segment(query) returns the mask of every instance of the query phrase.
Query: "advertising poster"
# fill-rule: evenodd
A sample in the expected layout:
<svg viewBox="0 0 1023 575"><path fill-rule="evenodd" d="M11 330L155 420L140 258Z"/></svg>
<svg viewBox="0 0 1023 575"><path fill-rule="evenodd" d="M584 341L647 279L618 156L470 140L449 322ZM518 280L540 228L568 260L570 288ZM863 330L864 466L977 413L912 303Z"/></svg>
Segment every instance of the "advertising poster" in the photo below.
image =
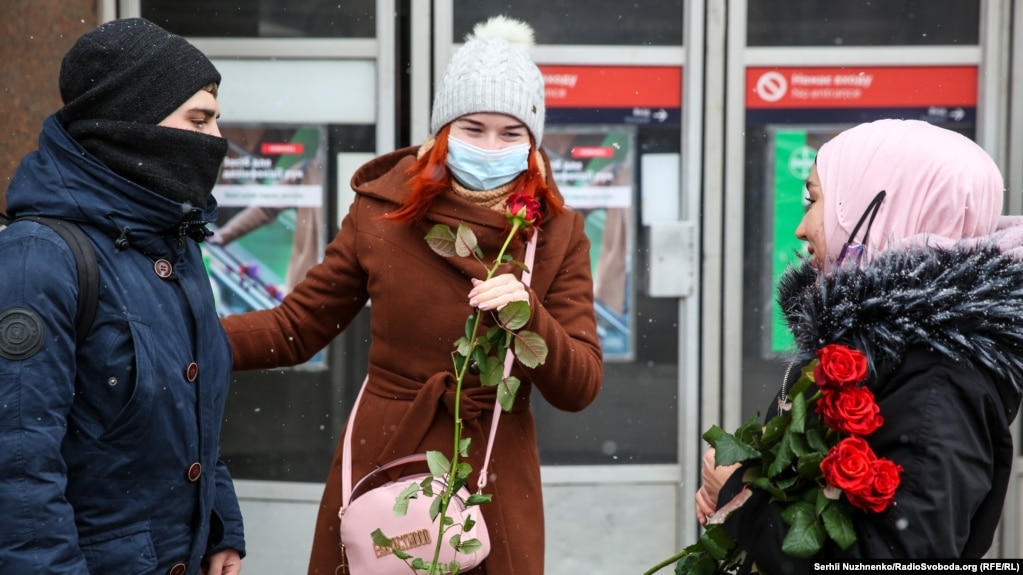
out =
<svg viewBox="0 0 1023 575"><path fill-rule="evenodd" d="M634 163L635 127L619 125L615 126L549 126L544 136L544 146L550 157L552 173L568 205L585 216L587 235L591 243L591 260L599 334L605 359L631 360L633 353L633 274L631 260L633 240L633 212L635 188Z"/></svg>
<svg viewBox="0 0 1023 575"><path fill-rule="evenodd" d="M304 276L306 271L322 259L325 232L324 217L326 142L326 127L321 125L241 125L221 124L221 133L230 143L214 192L219 207L218 220L211 228L215 234L202 244L204 256L213 287L218 312L221 316L275 307ZM323 351L306 365L325 366Z"/></svg>
<svg viewBox="0 0 1023 575"><path fill-rule="evenodd" d="M805 211L806 182L820 146L842 129L813 129L782 128L771 131L770 143L773 160L769 166L773 192L773 209L769 211L770 222L766 229L770 230L772 238L770 282L765 283L775 289L782 274L791 266L796 264L800 255L806 255L806 244L794 235ZM776 297L771 297L769 324L771 331L769 355L792 350L793 336L785 324Z"/></svg>

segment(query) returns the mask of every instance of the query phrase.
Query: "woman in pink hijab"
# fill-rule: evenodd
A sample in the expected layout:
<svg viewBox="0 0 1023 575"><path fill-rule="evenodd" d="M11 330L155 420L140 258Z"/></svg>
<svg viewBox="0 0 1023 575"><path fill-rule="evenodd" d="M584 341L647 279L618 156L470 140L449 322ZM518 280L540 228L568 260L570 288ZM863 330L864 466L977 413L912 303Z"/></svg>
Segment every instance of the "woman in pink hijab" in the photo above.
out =
<svg viewBox="0 0 1023 575"><path fill-rule="evenodd" d="M922 121L879 120L846 130L821 147L807 187L809 205L795 235L808 243L810 257L781 277L778 299L798 347L780 396L795 382L802 367L826 344L842 344L861 351L868 359L865 386L872 392L884 424L864 438L878 458L887 458L902 469L892 503L879 512L852 509L856 542L844 551L829 541L815 557L798 559L781 550L788 527L780 515L785 506L760 489L744 491L743 470L737 466L715 466L713 449L704 454L703 482L696 499L701 524L714 511L739 505L723 522L726 529L746 553L745 572L807 573L812 562L842 558L913 559L983 556L991 545L1003 506L1014 455L1010 426L1020 405L1023 368L1023 262L1020 258L1023 230L1018 219L1000 216L1004 191L1001 173L986 152L970 139ZM750 496L744 503L725 507L740 491ZM767 411L767 421L777 413L777 404Z"/></svg>

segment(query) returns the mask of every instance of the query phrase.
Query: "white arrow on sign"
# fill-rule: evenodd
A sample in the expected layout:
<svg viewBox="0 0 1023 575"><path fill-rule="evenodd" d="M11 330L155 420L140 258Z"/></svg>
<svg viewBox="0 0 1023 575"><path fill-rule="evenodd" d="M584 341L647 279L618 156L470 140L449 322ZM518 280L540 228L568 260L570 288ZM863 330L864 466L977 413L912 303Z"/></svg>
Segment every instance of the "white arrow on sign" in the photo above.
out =
<svg viewBox="0 0 1023 575"><path fill-rule="evenodd" d="M662 123L667 119L668 115L667 111L663 108L653 113L652 118Z"/></svg>

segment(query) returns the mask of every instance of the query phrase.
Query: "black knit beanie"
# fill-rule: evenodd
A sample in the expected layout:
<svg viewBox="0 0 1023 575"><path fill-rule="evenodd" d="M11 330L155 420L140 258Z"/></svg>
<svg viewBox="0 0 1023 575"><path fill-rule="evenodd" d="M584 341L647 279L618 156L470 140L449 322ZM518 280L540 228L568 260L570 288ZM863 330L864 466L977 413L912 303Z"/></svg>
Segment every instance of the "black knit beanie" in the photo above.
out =
<svg viewBox="0 0 1023 575"><path fill-rule="evenodd" d="M206 85L220 82L221 75L205 55L181 36L170 33L146 19L132 18L108 22L83 35L64 57L60 71L59 86L64 106L59 113L65 127L75 121L101 119L148 124L159 123Z"/></svg>

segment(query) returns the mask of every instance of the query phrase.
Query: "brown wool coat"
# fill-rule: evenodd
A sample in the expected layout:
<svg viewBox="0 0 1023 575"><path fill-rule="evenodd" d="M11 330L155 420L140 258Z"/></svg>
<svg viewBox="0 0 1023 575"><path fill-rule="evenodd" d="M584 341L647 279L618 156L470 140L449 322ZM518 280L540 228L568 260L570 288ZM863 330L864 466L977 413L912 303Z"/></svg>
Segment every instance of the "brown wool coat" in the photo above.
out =
<svg viewBox="0 0 1023 575"><path fill-rule="evenodd" d="M454 376L451 365L453 342L464 333L472 277L484 278L482 266L472 258L445 258L434 253L423 238L435 223L472 226L485 257L495 257L504 239L507 222L504 214L474 205L449 192L438 197L424 221L410 226L381 219L406 197L405 172L415 159L416 148L405 148L378 158L361 167L352 180L357 195L336 238L327 246L325 257L276 309L227 317L223 321L233 346L236 370L296 365L330 343L372 299L369 381L353 430L353 481L396 457L435 449L451 456ZM492 502L481 506L492 539L492 551L482 566L470 573L494 575L540 575L544 569L544 524L539 461L533 416L529 408L533 386L554 407L568 411L582 410L595 399L602 385L603 370L594 310L589 246L581 215L568 209L558 216L544 215L533 271L530 300L532 318L526 327L543 337L550 351L545 363L533 370L517 364L512 373L523 382L514 410L501 416L490 465ZM339 442L321 503L308 573L333 575L341 559L338 542L341 446ZM469 375L463 385L462 413L466 436L472 438L469 461L474 471L469 484L475 486L493 413L494 388L480 388L478 378ZM524 242L516 240L508 250L518 261L524 258Z"/></svg>

